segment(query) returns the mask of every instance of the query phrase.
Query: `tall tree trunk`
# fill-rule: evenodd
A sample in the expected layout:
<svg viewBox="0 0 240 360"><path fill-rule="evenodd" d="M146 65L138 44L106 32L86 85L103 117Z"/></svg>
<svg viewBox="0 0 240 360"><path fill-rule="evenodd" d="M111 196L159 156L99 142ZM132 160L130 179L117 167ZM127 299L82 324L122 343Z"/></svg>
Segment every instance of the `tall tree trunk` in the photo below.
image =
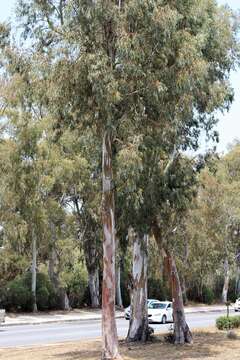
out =
<svg viewBox="0 0 240 360"><path fill-rule="evenodd" d="M121 289L121 263L120 259L118 259L116 269L116 303L118 307L123 308L122 296Z"/></svg>
<svg viewBox="0 0 240 360"><path fill-rule="evenodd" d="M187 240L185 237L184 246L184 272L183 272L181 280L182 288L183 299L184 305L186 305L188 304L187 291L185 276L185 271L187 271L188 267L189 249L189 245Z"/></svg>
<svg viewBox="0 0 240 360"><path fill-rule="evenodd" d="M188 303L187 291L185 277L183 274L181 283L182 285L182 293L184 306L186 306Z"/></svg>
<svg viewBox="0 0 240 360"><path fill-rule="evenodd" d="M92 217L88 215L86 209L83 210L81 214L79 203L78 196L75 196L74 202L76 207L77 215L77 220L79 224L79 237L80 243L83 247L85 259L88 275L88 284L90 295L91 303L91 307L95 308L99 307L100 303L99 288L99 264L98 259L99 255L97 242L96 239L97 229L95 221L93 221ZM83 224L83 218L85 218L85 224Z"/></svg>
<svg viewBox="0 0 240 360"><path fill-rule="evenodd" d="M50 253L49 252L48 270L48 274L52 285L55 291L57 291L59 287L59 281L58 276L56 271L57 261L57 256L56 251L54 247L55 246L51 246Z"/></svg>
<svg viewBox="0 0 240 360"><path fill-rule="evenodd" d="M69 301L69 298L65 288L63 287L59 287L58 290L58 294L60 302L60 307L62 310L69 311L71 309Z"/></svg>
<svg viewBox="0 0 240 360"><path fill-rule="evenodd" d="M181 286L179 277L176 265L174 258L170 253L165 251L163 248L162 236L161 231L156 221L152 226L152 230L159 249L162 253L164 258L165 267L167 271L168 276L172 294L173 308L174 332L174 338L175 344L192 343L193 339L192 340L192 335L188 325L186 321L184 309L183 298Z"/></svg>
<svg viewBox="0 0 240 360"><path fill-rule="evenodd" d="M50 252L49 256L48 271L49 277L55 291L59 299L59 305L61 309L62 310L70 311L70 306L68 296L66 292L66 289L60 285L59 276L59 270L57 270L58 266L58 257L56 249L56 231L55 226L52 222L50 225L51 231L52 240Z"/></svg>
<svg viewBox="0 0 240 360"><path fill-rule="evenodd" d="M103 137L102 158L102 184L103 188L102 201L102 214L103 232L104 236L103 241L103 271L102 294L102 340L103 344L102 355L102 360L106 360L121 359L118 349L118 341L115 314L115 213L115 207L113 187L112 152L112 138L110 130L106 130Z"/></svg>
<svg viewBox="0 0 240 360"><path fill-rule="evenodd" d="M240 265L237 265L236 279L235 290L235 294L238 298L240 294Z"/></svg>
<svg viewBox="0 0 240 360"><path fill-rule="evenodd" d="M36 235L34 229L32 231L32 257L31 276L32 274L31 283L32 301L33 312L37 312L38 311L37 306L36 292L37 278L37 242Z"/></svg>
<svg viewBox="0 0 240 360"><path fill-rule="evenodd" d="M133 263L131 304L131 311L127 341L131 342L136 341L141 341L145 342L149 336L148 320L147 297L147 272L148 258L147 253L148 239L148 235L141 236L136 233L133 246Z"/></svg>
<svg viewBox="0 0 240 360"><path fill-rule="evenodd" d="M91 300L91 304L92 308L96 308L99 307L99 271L98 267L94 267L96 268L89 269L88 272L88 281L89 289Z"/></svg>
<svg viewBox="0 0 240 360"><path fill-rule="evenodd" d="M222 293L222 302L225 303L227 302L228 295L229 283L229 263L227 257L226 257L224 261L224 283Z"/></svg>
<svg viewBox="0 0 240 360"><path fill-rule="evenodd" d="M175 344L179 344L190 343L193 341L191 332L188 325L186 321L184 309L183 299L181 287L178 273L174 257L169 253L167 251L165 260L167 264L169 276L171 284L172 294L173 308L174 330L174 336Z"/></svg>

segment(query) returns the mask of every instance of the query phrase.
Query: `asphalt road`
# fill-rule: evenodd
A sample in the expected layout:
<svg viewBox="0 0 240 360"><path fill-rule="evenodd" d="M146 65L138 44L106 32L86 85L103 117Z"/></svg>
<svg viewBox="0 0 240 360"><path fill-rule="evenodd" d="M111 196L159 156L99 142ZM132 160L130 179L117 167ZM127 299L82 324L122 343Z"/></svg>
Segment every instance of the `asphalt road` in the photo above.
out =
<svg viewBox="0 0 240 360"><path fill-rule="evenodd" d="M34 345L41 345L59 343L66 341L77 341L100 337L101 335L101 321L89 320L91 321L81 321L69 323L48 324L38 325L24 325L4 327L0 328L0 348L29 346ZM209 312L207 313L203 313L187 314L187 320L191 329L196 328L201 328L215 325L216 318L224 314L223 312ZM128 328L128 322L124 319L117 319L118 335L122 337L126 336ZM151 324L156 333L166 332L169 328L170 324L163 325L161 324Z"/></svg>

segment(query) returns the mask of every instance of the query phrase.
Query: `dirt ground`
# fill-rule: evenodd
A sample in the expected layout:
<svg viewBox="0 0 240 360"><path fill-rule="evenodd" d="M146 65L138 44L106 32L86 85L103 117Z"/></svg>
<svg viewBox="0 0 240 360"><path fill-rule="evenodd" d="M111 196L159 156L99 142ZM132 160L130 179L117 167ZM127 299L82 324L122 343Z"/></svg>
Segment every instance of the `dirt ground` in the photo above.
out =
<svg viewBox="0 0 240 360"><path fill-rule="evenodd" d="M158 337L151 343L144 345L128 345L121 341L120 344L120 351L124 360L210 360L214 359L219 360L240 360L240 331L238 331L238 340L232 340L228 339L225 332L218 332L213 329L204 331L194 333L194 345L176 346L165 343L163 337ZM101 341L99 339L94 341L73 343L67 343L55 345L37 347L0 350L0 359L3 360L87 360L101 360Z"/></svg>

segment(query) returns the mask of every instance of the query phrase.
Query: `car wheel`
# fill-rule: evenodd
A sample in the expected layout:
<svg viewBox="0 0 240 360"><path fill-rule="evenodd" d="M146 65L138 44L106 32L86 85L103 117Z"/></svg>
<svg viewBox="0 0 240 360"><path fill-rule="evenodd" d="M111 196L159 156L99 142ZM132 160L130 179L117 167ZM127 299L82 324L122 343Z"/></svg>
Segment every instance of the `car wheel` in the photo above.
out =
<svg viewBox="0 0 240 360"><path fill-rule="evenodd" d="M166 324L167 320L166 315L163 315L162 320L162 324Z"/></svg>

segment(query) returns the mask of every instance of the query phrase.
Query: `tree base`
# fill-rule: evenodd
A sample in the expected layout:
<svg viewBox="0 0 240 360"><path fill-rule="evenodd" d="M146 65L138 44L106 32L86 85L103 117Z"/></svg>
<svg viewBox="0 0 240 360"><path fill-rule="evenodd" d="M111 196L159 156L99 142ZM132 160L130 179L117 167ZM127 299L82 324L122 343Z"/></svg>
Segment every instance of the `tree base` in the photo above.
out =
<svg viewBox="0 0 240 360"><path fill-rule="evenodd" d="M174 344L176 345L191 344L193 343L193 339L192 334L187 324L186 323L185 327L181 327L177 329L175 327L174 334Z"/></svg>
<svg viewBox="0 0 240 360"><path fill-rule="evenodd" d="M130 336L129 333L126 340L128 343L135 342L141 342L143 343L148 341L151 340L151 336L153 335L154 331L153 327L147 326L147 328L143 330L143 328L142 327L138 329L138 330L134 336Z"/></svg>
<svg viewBox="0 0 240 360"><path fill-rule="evenodd" d="M114 356L110 356L110 355L105 353L104 351L102 354L101 360L122 360L122 358L120 354L118 354Z"/></svg>

